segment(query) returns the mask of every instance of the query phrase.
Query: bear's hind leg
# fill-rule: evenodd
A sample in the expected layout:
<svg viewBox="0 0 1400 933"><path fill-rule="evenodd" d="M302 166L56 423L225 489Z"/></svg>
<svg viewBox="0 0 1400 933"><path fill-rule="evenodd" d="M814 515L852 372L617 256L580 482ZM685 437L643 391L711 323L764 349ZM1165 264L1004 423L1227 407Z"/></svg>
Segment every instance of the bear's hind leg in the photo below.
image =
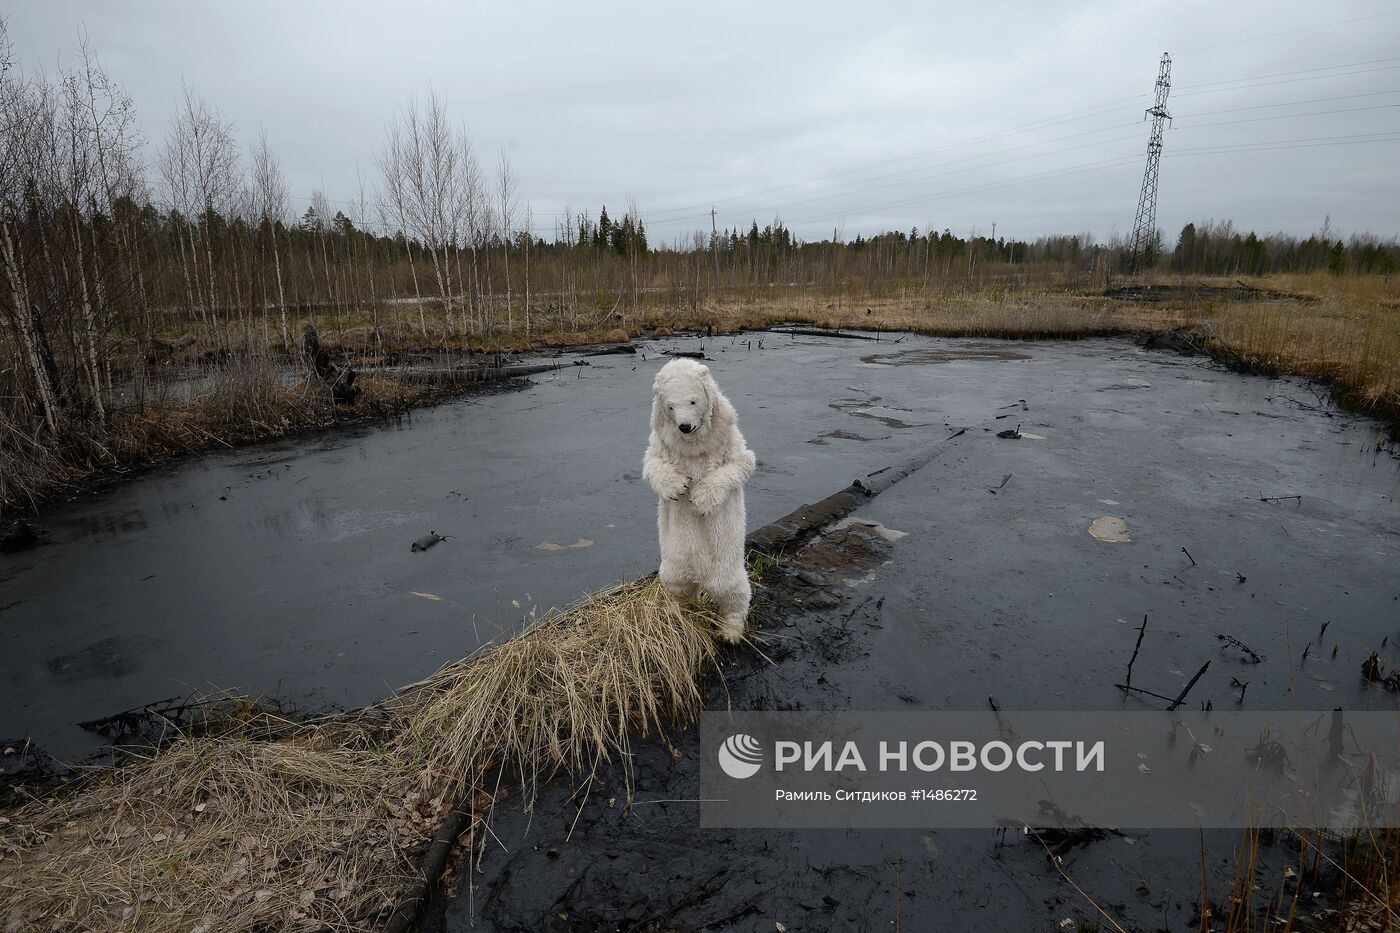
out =
<svg viewBox="0 0 1400 933"><path fill-rule="evenodd" d="M698 596L698 587L694 581L686 578L677 572L673 564L663 561L660 568L658 575L663 585L671 594L684 601L695 602Z"/></svg>
<svg viewBox="0 0 1400 933"><path fill-rule="evenodd" d="M722 617L720 637L727 642L736 643L742 639L751 600L751 588L747 575L741 568L739 577L733 581L725 581L725 586L709 588L706 590L717 605Z"/></svg>

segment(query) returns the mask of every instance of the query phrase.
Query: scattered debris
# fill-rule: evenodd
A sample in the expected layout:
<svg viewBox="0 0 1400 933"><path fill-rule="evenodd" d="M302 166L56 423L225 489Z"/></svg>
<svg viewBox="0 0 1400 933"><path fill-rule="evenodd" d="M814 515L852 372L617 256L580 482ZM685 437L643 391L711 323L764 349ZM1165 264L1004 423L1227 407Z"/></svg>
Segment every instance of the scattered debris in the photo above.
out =
<svg viewBox="0 0 1400 933"><path fill-rule="evenodd" d="M1145 616L1136 641L1133 654L1130 659L1124 683L1113 685L1127 692L1132 692L1170 702L1167 711L1173 711L1180 707L1191 690L1210 666L1210 661L1206 661L1193 677L1186 684L1177 696L1173 698L1148 690L1131 685L1132 667L1137 657L1145 632L1147 620Z"/></svg>
<svg viewBox="0 0 1400 933"><path fill-rule="evenodd" d="M1196 566L1197 563L1187 549L1183 546L1181 550L1188 558L1191 562L1191 566Z"/></svg>
<svg viewBox="0 0 1400 933"><path fill-rule="evenodd" d="M1259 664L1265 659L1234 636L1223 633L1217 633L1217 639L1224 642L1227 646L1235 648L1247 655L1251 663Z"/></svg>
<svg viewBox="0 0 1400 933"><path fill-rule="evenodd" d="M1383 673L1385 665L1379 658L1378 654L1373 650L1362 664L1361 672L1363 679L1369 682L1379 682L1383 680Z"/></svg>
<svg viewBox="0 0 1400 933"><path fill-rule="evenodd" d="M440 535L435 531L430 531L428 535L423 536L413 542L411 546L411 551L416 552L426 551L438 543L452 537L451 535Z"/></svg>
<svg viewBox="0 0 1400 933"><path fill-rule="evenodd" d="M18 794L21 798L26 797L40 786L46 786L61 779L69 773L68 768L55 760L26 737L12 740L0 740L0 791L5 792L0 797L0 808L16 801L9 794Z"/></svg>
<svg viewBox="0 0 1400 933"><path fill-rule="evenodd" d="M1019 423L1015 429L1009 429L998 432L996 436L1003 439L1019 439L1023 436L1020 431L1020 427Z"/></svg>
<svg viewBox="0 0 1400 933"><path fill-rule="evenodd" d="M1291 499L1296 501L1298 505L1301 505L1301 495L1296 494L1292 495L1274 496L1264 496L1261 494L1257 501L1266 502L1279 502Z"/></svg>
<svg viewBox="0 0 1400 933"><path fill-rule="evenodd" d="M1005 474L1000 484L995 487L987 487L989 492L994 495L1007 486L1012 477L1012 474Z"/></svg>
<svg viewBox="0 0 1400 933"><path fill-rule="evenodd" d="M1174 710L1180 707L1191 690L1198 681L1204 674L1210 665L1210 661L1206 661L1186 685L1178 696L1168 707L1168 711Z"/></svg>
<svg viewBox="0 0 1400 933"><path fill-rule="evenodd" d="M680 358L688 358L701 360L705 360L709 359L703 350L692 351L674 350L663 351L663 355Z"/></svg>

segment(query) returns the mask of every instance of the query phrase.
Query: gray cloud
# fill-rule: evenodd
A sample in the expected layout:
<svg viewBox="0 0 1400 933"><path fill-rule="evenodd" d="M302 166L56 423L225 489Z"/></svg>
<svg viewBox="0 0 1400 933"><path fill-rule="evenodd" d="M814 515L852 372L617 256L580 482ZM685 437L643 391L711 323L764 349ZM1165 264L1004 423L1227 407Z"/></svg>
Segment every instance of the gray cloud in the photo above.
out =
<svg viewBox="0 0 1400 933"><path fill-rule="evenodd" d="M25 67L49 70L68 60L83 27L104 64L135 98L147 137L158 142L185 80L235 122L247 142L264 127L300 199L316 188L347 203L375 182L374 152L390 114L411 96L435 89L472 132L484 165L508 148L541 232L549 236L557 212L609 205L615 214L635 199L656 240L707 227L712 203L722 225L765 223L779 214L806 238L918 226L1026 237L1055 232L1123 233L1131 227L1148 131L1143 119L1161 51L1173 51L1173 128L1167 133L1158 219L1170 238L1188 220L1232 218L1239 227L1306 234L1330 214L1336 229L1395 235L1400 183L1395 152L1400 143L1400 14L1382 2L1222 4L1198 0L1108 5L1088 2L984 4L953 8L931 3L471 4L84 2L52 0L10 12L10 34Z"/></svg>

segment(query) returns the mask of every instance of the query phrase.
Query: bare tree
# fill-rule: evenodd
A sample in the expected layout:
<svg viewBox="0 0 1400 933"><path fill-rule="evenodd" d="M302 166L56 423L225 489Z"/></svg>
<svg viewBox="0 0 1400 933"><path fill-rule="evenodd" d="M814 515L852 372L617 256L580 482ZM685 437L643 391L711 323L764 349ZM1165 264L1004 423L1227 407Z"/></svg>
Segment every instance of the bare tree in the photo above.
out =
<svg viewBox="0 0 1400 933"><path fill-rule="evenodd" d="M440 295L448 336L456 333L453 299L452 269L448 253L458 241L464 217L461 177L464 162L459 140L449 127L445 105L436 93L431 93L424 105L412 100L386 127L386 143L379 160L387 195L399 215L408 237L422 242L431 259Z"/></svg>
<svg viewBox="0 0 1400 933"><path fill-rule="evenodd" d="M167 133L159 164L170 210L176 214L177 237L182 230L185 236L180 242L187 289L193 310L199 307L211 336L218 333L216 273L211 225L215 220L230 217L239 190L238 155L231 124L195 94L188 85L184 84L181 105Z"/></svg>
<svg viewBox="0 0 1400 933"><path fill-rule="evenodd" d="M285 224L287 211L287 189L279 161L271 149L264 129L251 152L253 211L259 234L272 255L274 268L283 347L289 352L292 348L278 239L278 228Z"/></svg>
<svg viewBox="0 0 1400 933"><path fill-rule="evenodd" d="M0 254L5 270L9 300L2 305L19 339L44 425L55 436L60 430L60 415L51 364L46 366L39 333L40 319L33 304L26 269L24 245L19 222L25 201L29 196L36 141L33 137L36 120L42 113L33 91L16 73L5 21L0 18Z"/></svg>
<svg viewBox="0 0 1400 933"><path fill-rule="evenodd" d="M501 227L501 239L503 246L503 258L506 294L507 326L508 332L513 332L512 297L512 288L509 262L510 248L517 208L517 195L518 179L512 167L507 151L502 149L499 156L497 178L497 209Z"/></svg>

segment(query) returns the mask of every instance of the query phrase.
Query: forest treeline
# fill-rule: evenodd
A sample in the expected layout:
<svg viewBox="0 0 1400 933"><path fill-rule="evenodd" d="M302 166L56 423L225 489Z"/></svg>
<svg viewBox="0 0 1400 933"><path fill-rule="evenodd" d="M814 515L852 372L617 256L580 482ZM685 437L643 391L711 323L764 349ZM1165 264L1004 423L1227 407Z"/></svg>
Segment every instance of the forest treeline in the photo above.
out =
<svg viewBox="0 0 1400 933"><path fill-rule="evenodd" d="M343 345L352 338L368 352L411 346L461 347L628 325L640 317L778 295L783 288L852 299L1003 289L1100 285L1122 268L1123 243L1082 234L1013 241L931 228L804 242L778 218L761 226L700 231L663 243L651 236L637 204L593 212L566 210L542 230L506 154L485 165L437 96L414 100L387 120L371 174L350 200L292 196L275 152L265 134L246 144L226 117L187 87L161 139L142 138L133 102L84 45L72 65L48 76L19 69L0 20L0 440L0 456L43 452L77 437L93 458L112 455L104 440L113 409L146 412L160 373L192 345L223 360L297 358L303 324L314 319ZM1337 274L1394 272L1400 257L1398 243L1357 236L1345 242L1326 229L1311 237L1240 235L1228 222L1189 225L1153 258L1160 271L1240 275L1325 269ZM280 376L268 371L255 391L271 392Z"/></svg>

